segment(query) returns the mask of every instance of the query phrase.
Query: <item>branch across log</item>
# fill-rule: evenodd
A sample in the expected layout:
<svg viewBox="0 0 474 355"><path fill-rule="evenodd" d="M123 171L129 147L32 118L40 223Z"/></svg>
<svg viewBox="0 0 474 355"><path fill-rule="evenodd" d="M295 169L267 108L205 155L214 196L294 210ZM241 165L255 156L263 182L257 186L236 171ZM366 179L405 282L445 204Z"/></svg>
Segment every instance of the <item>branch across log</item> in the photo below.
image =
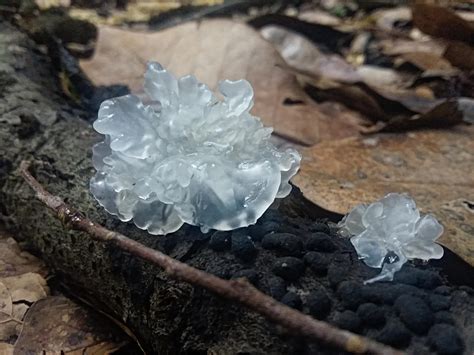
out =
<svg viewBox="0 0 474 355"><path fill-rule="evenodd" d="M296 189L276 207L268 210L255 226L225 234L227 239L225 249L215 250L213 241L216 234L202 234L197 227L185 226L171 235L156 237L108 215L92 197L89 191L89 179L94 173L91 161L91 147L101 139L91 128L89 123L95 115L68 101L59 87L51 61L22 33L13 27L0 22L0 56L2 60L0 94L0 152L0 224L13 234L25 249L41 257L55 276L56 281L74 294L127 326L148 353L162 355L184 353L318 354L334 352L335 344L342 344L338 349L371 350L361 343L366 338L351 338L350 333L330 333L337 337L334 344L319 322L302 329L300 323L281 326L282 318L288 323L288 313L265 314L254 312L254 305L246 303L256 289L237 279L243 275L260 290L278 300L315 317L311 318L297 312L296 322L321 320L398 347L414 353L421 347L428 349L427 337L420 337L406 329L402 344L393 329L407 328L413 322L403 324L394 303L401 291L414 290L425 299L436 295L436 285L443 285L452 292L450 313L456 321L455 329L466 342L466 352L472 350L468 329L472 313L472 298L442 278L432 266L407 265L407 272L424 275L422 279L434 281L428 290L427 283L406 286L398 282L367 286L361 283L378 271L367 268L359 261L348 240L337 238L327 224L314 221L320 216ZM196 270L219 276L218 280L225 282L221 292L237 295L237 302L208 292L207 283L199 287L182 280L173 265L164 268L131 254L136 242L152 253L157 252ZM17 168L23 160L36 162L30 167L31 176L53 196L62 196L49 201L60 213L62 223L37 199ZM75 210L83 212L95 226L104 226L105 242L92 238L87 232L64 228L84 216ZM281 249L263 246L266 237L273 237L284 234L301 243L297 252L291 256ZM385 325L372 326L363 323L358 307L366 302L373 303L386 317ZM293 279L284 278L278 269L288 259L298 262L304 271ZM319 234L329 239L335 249L329 250L310 247L307 243ZM245 238L255 252L252 260L244 259L238 242ZM116 235L129 237L133 245L125 244L125 250L111 238ZM257 306L275 312L273 299L263 298ZM312 267L321 261L326 262L323 274ZM351 317L360 325L349 324Z"/></svg>
<svg viewBox="0 0 474 355"><path fill-rule="evenodd" d="M315 319L278 302L272 298L259 291L244 279L232 280L228 281L187 265L168 256L159 251L147 247L121 234L107 229L91 221L78 211L64 203L61 198L50 194L28 171L29 163L23 160L19 170L26 181L36 193L36 197L55 213L66 227L84 232L97 241L114 244L124 251L157 265L163 268L170 277L186 282L194 286L202 287L222 297L239 303L262 315L266 318L277 323L292 332L309 338L313 340L324 342L352 353L387 354L403 354L394 349L364 337L334 327L324 322Z"/></svg>

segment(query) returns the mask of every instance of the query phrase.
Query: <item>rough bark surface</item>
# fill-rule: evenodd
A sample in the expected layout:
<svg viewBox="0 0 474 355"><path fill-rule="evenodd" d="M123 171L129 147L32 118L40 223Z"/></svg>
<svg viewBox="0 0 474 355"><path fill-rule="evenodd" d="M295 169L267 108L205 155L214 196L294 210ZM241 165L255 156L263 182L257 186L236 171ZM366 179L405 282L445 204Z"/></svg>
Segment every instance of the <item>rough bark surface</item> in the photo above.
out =
<svg viewBox="0 0 474 355"><path fill-rule="evenodd" d="M88 182L94 171L91 165L91 146L100 139L87 122L87 113L82 111L61 94L55 73L47 57L37 52L36 47L25 35L5 22L0 27L0 129L0 210L5 227L16 232L16 236L27 248L39 253L51 269L63 277L65 283L76 290L88 293L81 295L104 306L116 317L127 324L143 343L145 348L159 354L175 354L184 350L201 350L214 349L228 353L249 352L284 352L287 347L263 318L183 283L168 279L160 269L122 252L100 244L79 233L68 231L34 197L33 193L16 171L22 159L41 161L45 164L33 164L32 172L51 192L66 198L69 203L87 214L89 218L142 242L146 245L168 251L172 256L199 268L218 271L221 260L208 250L198 253L202 236L196 228L185 228L173 237L161 238L149 235L130 224L119 223L104 212L89 194Z"/></svg>
<svg viewBox="0 0 474 355"><path fill-rule="evenodd" d="M315 276L308 266L299 280L282 285L271 269L282 251L290 255L284 244L279 252L260 248L263 243L257 242L258 258L243 260L230 251L216 252L209 248L209 235L204 235L195 227L184 227L175 234L164 237L152 236L130 224L122 223L105 213L89 194L88 181L94 173L91 162L91 146L100 139L87 122L93 117L68 100L61 92L57 74L50 62L25 35L10 25L0 22L0 222L11 231L24 246L40 255L62 282L127 325L150 353L165 354L189 353L250 354L290 354L342 353L327 348L320 344L309 344L296 337L286 335L261 317L239 306L222 300L198 288L170 279L159 269L115 248L95 242L81 233L69 231L39 202L16 170L24 159L35 161L30 170L49 192L65 198L69 204L84 212L90 219L198 268L226 278L234 277L246 270L258 274L260 288L280 299L289 290L303 299L303 310L336 323L337 316L346 309L354 313L362 303L373 302L386 315L387 325L361 326L358 332L400 347L407 347L414 353L429 353L429 326L423 334L416 334L405 329L405 338L396 340L389 330L392 323L401 326L395 300L404 293L410 293L428 300L437 292L443 292L456 328L451 338L443 344L459 352L472 353L474 339L468 336L474 329L474 300L472 289L442 286L448 284L434 266L407 266L400 273L400 282L362 287L362 281L379 273L362 265L348 241L336 239L323 247L323 253L312 253L331 260L325 276ZM300 195L295 193L283 200L278 212L274 210L266 214L266 225L279 225L278 231L293 233L293 239L311 231L313 221L307 214L315 212L314 207L309 209ZM432 318L436 311L433 305L426 319L437 324L445 321ZM302 246L297 255L301 260L304 252ZM459 345L458 337L465 340Z"/></svg>

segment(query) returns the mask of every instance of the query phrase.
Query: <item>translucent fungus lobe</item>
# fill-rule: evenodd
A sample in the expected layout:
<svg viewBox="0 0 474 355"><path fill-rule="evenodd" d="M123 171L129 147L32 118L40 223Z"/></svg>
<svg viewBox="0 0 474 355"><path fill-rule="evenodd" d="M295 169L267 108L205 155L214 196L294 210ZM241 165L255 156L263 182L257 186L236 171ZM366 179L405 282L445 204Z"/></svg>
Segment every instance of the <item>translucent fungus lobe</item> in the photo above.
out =
<svg viewBox="0 0 474 355"><path fill-rule="evenodd" d="M133 221L139 228L148 230L152 234L165 234L176 231L185 223L199 226L205 231L209 229L229 230L254 224L275 199L287 196L291 190L289 179L297 172L301 158L295 149L278 150L270 141L271 128L264 128L259 118L252 116L249 112L253 104L253 91L251 85L245 80L219 82L219 89L223 99L219 100L207 86L198 82L194 76L187 76L177 79L159 64L151 62L148 66L145 76L145 91L152 103L145 106L137 96L129 95L108 100L103 102L93 126L97 131L105 136L105 140L93 147L93 163L97 172L90 182L91 192L101 205L109 212L123 221Z"/></svg>
<svg viewBox="0 0 474 355"><path fill-rule="evenodd" d="M366 283L385 280L392 280L394 275L403 265L407 260L416 259L428 260L442 258L444 249L434 241L443 233L443 226L431 215L421 215L413 199L404 194L390 193L379 201L366 205L358 205L339 223L341 234L351 237L351 241L359 256L369 266L375 268L382 268L381 273Z"/></svg>

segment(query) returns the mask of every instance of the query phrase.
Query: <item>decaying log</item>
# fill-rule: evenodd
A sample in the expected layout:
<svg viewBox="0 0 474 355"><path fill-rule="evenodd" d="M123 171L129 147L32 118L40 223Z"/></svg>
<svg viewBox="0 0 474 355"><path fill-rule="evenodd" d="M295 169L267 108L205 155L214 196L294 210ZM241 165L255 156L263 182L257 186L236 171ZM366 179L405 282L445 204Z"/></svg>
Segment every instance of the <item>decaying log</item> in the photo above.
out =
<svg viewBox="0 0 474 355"><path fill-rule="evenodd" d="M288 334L259 315L231 302L219 298L200 288L169 278L163 270L113 246L97 242L80 232L68 230L41 203L19 173L18 168L23 160L32 161L30 171L50 193L65 198L65 202L83 212L93 221L194 267L225 278L231 278L240 271L251 269L260 272L259 287L267 292L274 286L270 269L276 258L275 252L261 249L257 260L240 258L228 251L216 253L208 247L209 235L204 235L195 227L186 226L173 235L162 237L151 236L130 223L123 223L108 215L90 195L88 186L90 177L94 174L91 162L91 146L101 139L91 128L89 123L95 115L78 106L60 90L61 84L51 62L25 34L8 24L0 23L0 226L9 229L26 248L41 256L62 283L76 294L92 303L128 326L149 353L166 354L189 353L250 354L301 354L330 353L334 351L323 344L309 342L297 336ZM337 286L351 274L346 286L359 285L364 277L377 272L363 267L346 241L336 248L333 279L308 276L298 282L295 292L304 295L321 287L329 291L337 304L332 307L342 310L347 306L335 300ZM296 192L281 202L279 210L270 211L270 218L286 218L295 224L308 222L315 210ZM462 291L453 299L452 308L460 315L472 316L473 301ZM411 343L426 350L425 341L421 338ZM472 343L466 343L466 349L472 349ZM287 227L294 230L301 226Z"/></svg>
<svg viewBox="0 0 474 355"><path fill-rule="evenodd" d="M162 354L201 350L222 353L286 353L294 347L295 341L282 338L271 324L260 316L185 283L169 279L162 270L116 248L106 247L77 232L69 231L49 213L42 204L34 198L34 192L27 186L17 170L22 160L39 161L31 167L34 174L51 192L66 197L68 202L85 212L90 219L122 233L150 247L168 251L174 257L196 267L216 273L220 272L221 257L206 249L200 250L203 236L196 227L183 228L177 235L161 238L149 235L130 224L121 223L106 214L89 194L88 181L94 172L91 163L91 146L101 138L89 127L90 114L82 110L61 93L57 75L46 55L41 54L27 36L8 24L2 23L0 27L0 118L0 148L2 155L0 162L0 209L3 225L14 232L25 247L40 255L67 286L128 325L141 341L144 347L154 353Z"/></svg>

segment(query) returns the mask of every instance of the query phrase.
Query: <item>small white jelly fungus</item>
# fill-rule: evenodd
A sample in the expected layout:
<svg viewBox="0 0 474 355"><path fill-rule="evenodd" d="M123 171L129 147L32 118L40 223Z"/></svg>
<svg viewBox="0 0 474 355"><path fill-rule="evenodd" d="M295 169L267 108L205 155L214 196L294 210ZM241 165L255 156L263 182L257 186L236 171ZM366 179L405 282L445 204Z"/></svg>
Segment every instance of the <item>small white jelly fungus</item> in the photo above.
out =
<svg viewBox="0 0 474 355"><path fill-rule="evenodd" d="M394 275L403 265L407 260L416 259L428 260L442 258L444 249L434 241L443 234L443 227L431 214L421 216L413 199L406 194L390 193L379 201L366 205L358 205L339 223L340 233L345 236L349 237L360 258L369 266L375 268L382 268L381 274L365 282L369 283L386 280L391 281Z"/></svg>
<svg viewBox="0 0 474 355"><path fill-rule="evenodd" d="M259 118L252 116L249 112L253 104L253 89L246 80L220 82L219 88L224 100L217 99L207 86L198 82L194 76L187 76L177 79L159 64L151 62L148 66L145 76L145 90L153 104L148 106L143 104L138 97L131 95L115 98L103 102L93 126L100 133L105 135L105 140L93 147L93 164L97 172L90 182L91 192L101 205L109 212L123 221L133 220L137 227L148 230L149 234L166 234L176 231L185 223L200 226L204 232L210 229L229 230L254 224L275 199L287 196L291 190L289 179L297 173L301 158L295 149L280 151L270 142L271 128L264 128Z"/></svg>

